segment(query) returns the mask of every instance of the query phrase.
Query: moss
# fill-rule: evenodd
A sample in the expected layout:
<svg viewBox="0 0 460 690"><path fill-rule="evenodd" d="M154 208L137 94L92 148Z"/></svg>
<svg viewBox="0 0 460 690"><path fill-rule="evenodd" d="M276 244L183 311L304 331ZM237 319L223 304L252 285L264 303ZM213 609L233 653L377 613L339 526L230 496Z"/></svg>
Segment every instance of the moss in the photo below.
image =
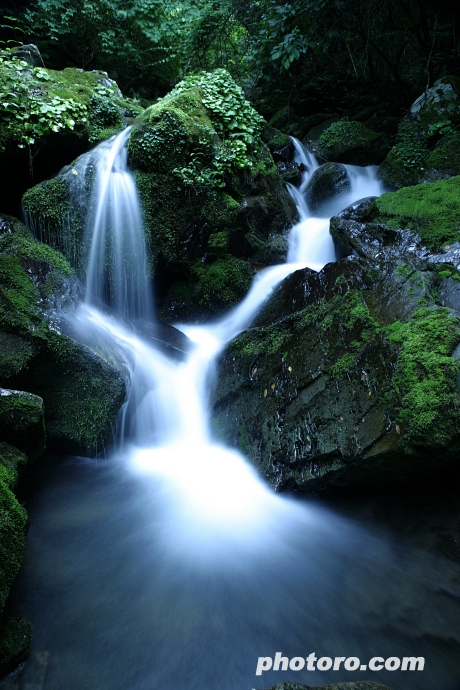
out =
<svg viewBox="0 0 460 690"><path fill-rule="evenodd" d="M220 257L209 266L204 266L200 261L196 262L190 267L194 281L195 298L199 304L214 311L218 311L236 305L248 291L254 272L246 262L231 256Z"/></svg>
<svg viewBox="0 0 460 690"><path fill-rule="evenodd" d="M0 625L0 673L3 675L12 672L20 664L25 660L28 654L32 638L33 628L33 624L21 617L10 617Z"/></svg>
<svg viewBox="0 0 460 690"><path fill-rule="evenodd" d="M443 447L445 451L452 450L451 445L457 435L459 395L456 384L457 377L460 371L460 362L452 360L451 353L460 340L459 329L460 320L451 316L449 310L441 308L433 309L421 309L414 313L412 320L406 323L396 322L386 328L386 335L390 343L400 345L395 373L393 379L394 389L402 404L399 420L410 424L409 446L413 448L421 447L425 445Z"/></svg>
<svg viewBox="0 0 460 690"><path fill-rule="evenodd" d="M428 146L428 127L422 123L414 121L400 123L396 142L381 165L379 171L380 176L388 186L398 188L417 184L423 176L427 158L430 152Z"/></svg>
<svg viewBox="0 0 460 690"><path fill-rule="evenodd" d="M289 136L274 127L266 124L263 129L261 134L261 138L263 142L267 145L268 149L273 153L281 150L284 148L292 146L292 142Z"/></svg>
<svg viewBox="0 0 460 690"><path fill-rule="evenodd" d="M380 136L379 134L357 121L341 120L332 123L320 136L319 143L322 151L335 156L334 160L345 150L364 141L373 141Z"/></svg>
<svg viewBox="0 0 460 690"><path fill-rule="evenodd" d="M31 333L37 336L43 336L46 330L45 321L37 314L37 304L39 297L38 290L22 267L18 257L0 254L0 327L6 330L17 329L19 333Z"/></svg>
<svg viewBox="0 0 460 690"><path fill-rule="evenodd" d="M425 164L426 168L434 168L439 171L446 171L453 175L460 175L460 132L455 131L448 134L441 139L437 146L428 157Z"/></svg>
<svg viewBox="0 0 460 690"><path fill-rule="evenodd" d="M44 419L43 400L39 397L30 393L0 388L0 427L3 428L2 440L15 446L28 455L32 459L36 459L42 455L46 447L46 441Z"/></svg>
<svg viewBox="0 0 460 690"><path fill-rule="evenodd" d="M25 658L30 644L31 634L31 625L23 619L6 619L2 616L10 589L20 567L25 546L25 539L27 520L27 516L24 510L17 500L13 492L17 482L19 472L27 464L27 457L16 449L4 442L0 442L0 621L0 674L8 673Z"/></svg>
<svg viewBox="0 0 460 690"><path fill-rule="evenodd" d="M104 443L111 439L111 425L125 399L126 390L123 376L103 359L88 348L76 343L69 338L50 331L46 348L36 363L31 379L34 391L43 398L45 405L45 420L48 440L51 447L68 451L94 453L103 448Z"/></svg>
<svg viewBox="0 0 460 690"><path fill-rule="evenodd" d="M34 239L32 236L24 234L4 234L0 239L0 253L7 254L12 254L16 256L39 261L45 261L53 271L57 271L63 275L71 275L75 272L62 254L51 247Z"/></svg>
<svg viewBox="0 0 460 690"><path fill-rule="evenodd" d="M85 224L85 213L90 201L90 195L89 191L91 180L91 174L89 174L90 179L85 180L88 195L86 207L72 204L69 195L69 184L65 174L43 182L29 189L23 196L22 203L24 212L28 220L28 224L33 230L36 237L47 245L63 253L72 266L81 273L83 269L83 243ZM68 271L65 264L61 263L59 270ZM52 265L57 268L54 258Z"/></svg>
<svg viewBox="0 0 460 690"><path fill-rule="evenodd" d="M229 228L234 227L238 216L241 212L241 205L228 194L222 191L214 191L209 193L201 208L201 212L205 219L213 225Z"/></svg>
<svg viewBox="0 0 460 690"><path fill-rule="evenodd" d="M419 235L423 245L427 247L432 251L438 251L443 245L458 241L460 237L460 176L428 184L418 185L392 193L384 194L369 207L370 218L387 223L389 227L407 229Z"/></svg>

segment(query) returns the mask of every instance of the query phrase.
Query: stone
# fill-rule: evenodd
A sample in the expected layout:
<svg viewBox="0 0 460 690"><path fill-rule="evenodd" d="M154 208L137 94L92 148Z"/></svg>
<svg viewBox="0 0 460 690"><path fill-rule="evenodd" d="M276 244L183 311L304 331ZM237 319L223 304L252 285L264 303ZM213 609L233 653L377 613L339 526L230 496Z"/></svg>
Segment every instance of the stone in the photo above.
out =
<svg viewBox="0 0 460 690"><path fill-rule="evenodd" d="M350 257L324 267L318 274L306 268L291 275L277 288L250 329L236 338L221 355L213 401L213 427L218 437L239 448L277 490L317 491L327 487L400 482L432 472L456 460L460 439L458 420L457 360L451 355L460 339L459 313L440 306L436 292L445 277L400 263Z"/></svg>
<svg viewBox="0 0 460 690"><path fill-rule="evenodd" d="M305 190L305 197L308 205L311 210L316 211L323 205L337 195L346 194L350 189L350 182L348 174L344 166L338 163L331 162L320 166L313 174Z"/></svg>

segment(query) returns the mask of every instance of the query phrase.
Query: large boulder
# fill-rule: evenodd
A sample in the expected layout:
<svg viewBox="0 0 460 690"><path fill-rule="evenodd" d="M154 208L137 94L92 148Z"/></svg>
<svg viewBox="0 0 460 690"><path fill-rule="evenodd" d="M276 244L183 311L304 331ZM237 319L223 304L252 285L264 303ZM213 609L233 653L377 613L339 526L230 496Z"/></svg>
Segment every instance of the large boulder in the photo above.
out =
<svg viewBox="0 0 460 690"><path fill-rule="evenodd" d="M285 257L286 243L279 238L291 225L296 216L295 208L285 189L269 150L261 138L262 131L270 138L262 119L245 100L242 92L224 69L189 78L177 85L170 94L145 111L141 125L134 130L129 141L130 162L135 171L145 215L146 228L150 243L152 271L159 287L160 309L166 319L191 318L199 319L235 305L246 293L256 264L276 264ZM274 131L271 146L289 147L289 140Z"/></svg>
<svg viewBox="0 0 460 690"><path fill-rule="evenodd" d="M106 73L98 71L88 72L75 68L67 68L61 71L45 69L35 45L21 47L15 51L0 51L0 80L2 84L2 116L0 124L0 163L3 170L8 170L8 175L3 176L3 211L18 214L21 195L31 185L50 176L96 142L101 141L125 126L125 116L137 116L143 109L129 99L124 99L116 83L108 78Z"/></svg>
<svg viewBox="0 0 460 690"><path fill-rule="evenodd" d="M457 459L460 445L457 380L460 362L452 356L460 339L460 312L440 306L436 294L446 278L435 272L389 262L350 257L324 267L319 274L307 269L295 272L279 286L251 328L233 341L221 356L213 402L213 426L219 437L240 448L275 488L315 491L330 485L397 482L434 471Z"/></svg>
<svg viewBox="0 0 460 690"><path fill-rule="evenodd" d="M103 357L96 349L80 343L70 332L65 334L63 312L73 313L83 291L67 260L54 249L35 240L28 229L15 219L3 216L0 238L0 341L4 346L0 351L0 385L5 391L0 397L1 440L14 443L31 457L36 457L44 451L43 408L48 446L67 452L94 453L112 438L112 429L118 412L126 396L126 374L121 363Z"/></svg>
<svg viewBox="0 0 460 690"><path fill-rule="evenodd" d="M5 607L11 587L20 567L24 550L27 526L27 514L16 498L14 491L20 470L27 464L27 457L14 447L4 442L0 442L0 675L4 675L12 670L26 658L30 644L32 631L32 626L26 619L9 617L5 612Z"/></svg>

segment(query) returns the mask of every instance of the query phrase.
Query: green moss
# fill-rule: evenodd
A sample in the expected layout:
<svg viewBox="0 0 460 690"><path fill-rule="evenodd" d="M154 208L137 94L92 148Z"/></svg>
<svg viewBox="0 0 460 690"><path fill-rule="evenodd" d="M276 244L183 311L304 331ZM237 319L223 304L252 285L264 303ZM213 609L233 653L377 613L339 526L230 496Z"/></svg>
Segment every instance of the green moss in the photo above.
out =
<svg viewBox="0 0 460 690"><path fill-rule="evenodd" d="M63 447L67 450L73 449L77 452L85 451L90 454L102 449L104 443L111 439L111 425L125 399L125 385L123 376L103 359L97 356L88 348L76 343L67 337L49 332L47 346L34 369L33 382L34 389L44 400L47 435L50 443L56 450Z"/></svg>
<svg viewBox="0 0 460 690"><path fill-rule="evenodd" d="M422 243L432 251L438 251L443 245L458 241L460 237L460 175L443 181L406 188L393 193L384 194L374 202L369 209L370 218L387 223L389 227L407 229L419 235Z"/></svg>
<svg viewBox="0 0 460 690"><path fill-rule="evenodd" d="M0 237L0 253L5 254L12 254L16 256L34 260L47 262L51 269L57 271L63 275L70 275L74 273L73 269L62 254L46 244L39 242L29 235L15 234L5 234Z"/></svg>
<svg viewBox="0 0 460 690"><path fill-rule="evenodd" d="M43 400L38 396L22 391L11 391L0 388L0 427L3 428L2 440L12 444L24 452L32 459L36 459L42 455L46 447L43 408Z"/></svg>
<svg viewBox="0 0 460 690"><path fill-rule="evenodd" d="M241 205L228 194L221 191L213 191L208 194L201 209L201 212L205 219L213 225L229 228L233 228L241 211Z"/></svg>
<svg viewBox="0 0 460 690"><path fill-rule="evenodd" d="M38 290L22 267L18 257L0 254L0 327L9 330L16 327L20 333L28 332L41 337L47 329L44 322L37 312L37 304L39 297Z"/></svg>
<svg viewBox="0 0 460 690"><path fill-rule="evenodd" d="M364 142L372 142L379 138L379 134L357 121L339 120L331 124L321 135L319 139L319 144L322 154L326 156L329 160L338 160L343 153L351 148Z"/></svg>
<svg viewBox="0 0 460 690"><path fill-rule="evenodd" d="M459 329L459 319L451 317L449 310L441 308L421 309L414 313L412 320L406 323L396 322L386 328L385 333L390 343L400 345L395 373L393 379L394 390L402 406L398 421L410 424L409 446L414 448L425 445L443 447L446 451L451 449L452 442L457 434L459 396L456 383L460 368L460 362L452 360L451 353L460 340Z"/></svg>
<svg viewBox="0 0 460 690"><path fill-rule="evenodd" d="M0 625L0 673L3 675L11 672L26 659L30 646L32 638L33 626L30 622L23 618L17 617L10 617Z"/></svg>
<svg viewBox="0 0 460 690"><path fill-rule="evenodd" d="M195 298L200 305L215 311L221 311L223 307L227 308L236 305L248 291L254 272L246 262L231 256L220 257L209 266L204 266L200 260L191 265L191 270L194 281Z"/></svg>
<svg viewBox="0 0 460 690"><path fill-rule="evenodd" d="M382 178L387 185L398 188L417 184L424 173L427 159L430 153L427 141L427 126L422 123L410 121L401 123L395 144L381 165L379 171Z"/></svg>
<svg viewBox="0 0 460 690"><path fill-rule="evenodd" d="M222 255L227 253L229 245L229 237L228 232L222 231L220 232L212 233L208 240L208 247L211 252Z"/></svg>
<svg viewBox="0 0 460 690"><path fill-rule="evenodd" d="M2 616L10 589L20 567L25 546L25 539L27 520L27 515L13 493L18 477L18 472L28 463L25 455L6 443L0 442L0 620L0 673L8 673L25 658L30 644L31 634L31 624L21 619L6 619Z"/></svg>
<svg viewBox="0 0 460 690"><path fill-rule="evenodd" d="M434 168L440 171L446 171L451 174L456 175L460 175L460 132L456 131L448 134L441 139L439 143L426 160L425 164L427 168Z"/></svg>

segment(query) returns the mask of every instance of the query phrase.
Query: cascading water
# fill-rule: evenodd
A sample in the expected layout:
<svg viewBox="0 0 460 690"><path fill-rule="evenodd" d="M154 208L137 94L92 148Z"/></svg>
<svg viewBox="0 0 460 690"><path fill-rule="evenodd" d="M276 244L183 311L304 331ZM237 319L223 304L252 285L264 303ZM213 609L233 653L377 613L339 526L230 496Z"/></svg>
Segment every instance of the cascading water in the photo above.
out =
<svg viewBox="0 0 460 690"><path fill-rule="evenodd" d="M184 363L170 360L116 318L99 312L91 300L104 297L102 271L104 245L111 247L117 264L125 238L139 219L135 187L126 164L127 131L96 150L98 198L88 272L89 303L83 305L77 318L83 331L89 326L110 335L126 354L131 373L130 401L124 412L125 437L112 453L111 461L70 460L44 478L36 499L23 578L30 593L22 611L36 623L32 659L49 659L45 680L42 672L40 690L80 690L86 687L110 690L243 690L288 680L311 685L366 679L390 682L393 690L414 690L420 687L418 674L362 674L345 671L274 671L255 677L257 658L281 651L285 657L328 656L381 657L430 655L430 643L423 637L443 628L436 596L440 583L429 556L407 549L403 565L392 533L373 533L313 502L298 502L275 495L262 482L240 454L213 440L206 412L207 382L212 361L225 344L247 327L271 292L291 272L303 266L319 268L334 258L326 218L311 218L302 194L317 164L296 141L297 154L305 168L300 190L292 190L301 220L291 233L288 263L259 271L244 302L216 322L205 327L179 326L196 345ZM151 307L146 300L132 302L130 290L142 290L139 274L145 270L144 240L139 234L130 250L140 263L125 262L112 273L111 303L120 317L148 317ZM382 192L373 170L347 166L352 191L335 200L337 210L360 198ZM453 690L454 662L446 651L424 678L424 690L442 690ZM22 688L34 687L34 663L26 667ZM425 607L425 621L410 622L421 598Z"/></svg>

